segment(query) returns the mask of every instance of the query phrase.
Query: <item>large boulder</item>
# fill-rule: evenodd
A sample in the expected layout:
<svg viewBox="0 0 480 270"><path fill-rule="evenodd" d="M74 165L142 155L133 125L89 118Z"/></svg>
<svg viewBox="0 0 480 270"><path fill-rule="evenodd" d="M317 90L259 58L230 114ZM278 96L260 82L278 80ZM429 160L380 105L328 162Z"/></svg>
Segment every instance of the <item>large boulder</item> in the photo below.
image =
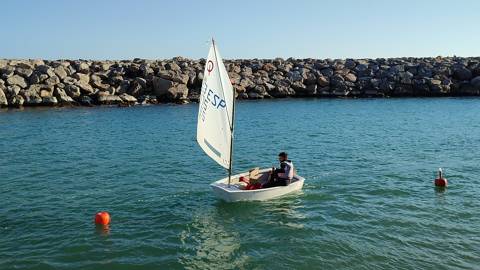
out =
<svg viewBox="0 0 480 270"><path fill-rule="evenodd" d="M357 76L356 78L355 74L351 73L349 73L345 75L345 80L351 82L356 82L357 80Z"/></svg>
<svg viewBox="0 0 480 270"><path fill-rule="evenodd" d="M346 68L350 69L354 69L356 67L356 63L355 60L351 59L346 59L345 64L344 64Z"/></svg>
<svg viewBox="0 0 480 270"><path fill-rule="evenodd" d="M316 84L317 80L317 76L314 75L316 74L310 73L309 72L306 76L306 79L302 82L306 85L312 85Z"/></svg>
<svg viewBox="0 0 480 270"><path fill-rule="evenodd" d="M241 78L240 74L234 73L229 72L229 77L232 84L236 84L236 85L240 84ZM192 78L194 79L190 79L188 85L193 85L195 82L195 77ZM194 75L192 76L196 76L196 74L197 73L193 73Z"/></svg>
<svg viewBox="0 0 480 270"><path fill-rule="evenodd" d="M246 92L242 92L237 95L237 99L247 99L249 98L247 93ZM198 98L194 99L191 98L192 101L195 100L198 102Z"/></svg>
<svg viewBox="0 0 480 270"><path fill-rule="evenodd" d="M455 79L463 81L466 80L470 80L472 77L472 73L469 69L464 66L458 66L456 67L455 67L453 75Z"/></svg>
<svg viewBox="0 0 480 270"><path fill-rule="evenodd" d="M240 84L239 85L245 88L251 88L255 87L255 83L249 78L244 78L240 80Z"/></svg>
<svg viewBox="0 0 480 270"><path fill-rule="evenodd" d="M277 70L276 66L274 64L270 63L267 63L263 65L262 68L264 70L269 73L270 73Z"/></svg>
<svg viewBox="0 0 480 270"><path fill-rule="evenodd" d="M158 77L154 77L152 81L154 93L158 96L165 94L168 90L169 89L174 86L175 83L173 81L165 79Z"/></svg>
<svg viewBox="0 0 480 270"><path fill-rule="evenodd" d="M16 85L22 88L26 88L27 86L27 84L24 78L18 75L13 75L7 79L7 83L10 85Z"/></svg>
<svg viewBox="0 0 480 270"><path fill-rule="evenodd" d="M303 73L302 72L298 70L294 70L287 73L287 77L290 81L294 82L299 81L299 82L303 82L303 80L306 76L304 77Z"/></svg>
<svg viewBox="0 0 480 270"><path fill-rule="evenodd" d="M80 96L81 94L81 92L80 87L79 87L75 85L66 85L65 87L65 91L68 96L75 98Z"/></svg>
<svg viewBox="0 0 480 270"><path fill-rule="evenodd" d="M340 87L344 85L345 85L345 80L341 75L337 74L335 74L330 80L330 84L334 87Z"/></svg>
<svg viewBox="0 0 480 270"><path fill-rule="evenodd" d="M67 71L64 66L60 65L58 66L54 69L54 73L62 80L66 77L68 76Z"/></svg>
<svg viewBox="0 0 480 270"><path fill-rule="evenodd" d="M77 80L71 77L68 77L68 76L64 78L63 77L62 81L64 84L71 85L75 84L77 81Z"/></svg>
<svg viewBox="0 0 480 270"><path fill-rule="evenodd" d="M27 79L32 75L33 71L33 69L27 68L18 67L15 69L15 73L21 76L26 79Z"/></svg>
<svg viewBox="0 0 480 270"><path fill-rule="evenodd" d="M24 100L23 96L19 95L14 95L16 96L11 97L10 101L10 105L15 107L19 107L23 105L24 104Z"/></svg>
<svg viewBox="0 0 480 270"><path fill-rule="evenodd" d="M369 77L360 77L355 83L355 88L356 88L361 91L365 91L365 90L373 88L373 86L371 82L372 79Z"/></svg>
<svg viewBox="0 0 480 270"><path fill-rule="evenodd" d="M98 74L94 74L96 73L90 75L90 80L91 84L93 82L102 82L102 77Z"/></svg>
<svg viewBox="0 0 480 270"><path fill-rule="evenodd" d="M136 77L134 81L138 83L142 88L146 88L147 86L147 82L144 78L138 77Z"/></svg>
<svg viewBox="0 0 480 270"><path fill-rule="evenodd" d="M324 87L329 86L330 83L328 78L322 75L318 77L317 82L317 83L320 87Z"/></svg>
<svg viewBox="0 0 480 270"><path fill-rule="evenodd" d="M84 95L79 98L80 105L81 104L85 106L91 106L93 105L93 101L92 98L86 95Z"/></svg>
<svg viewBox="0 0 480 270"><path fill-rule="evenodd" d="M96 92L97 99L102 96L106 96L111 95L109 92L105 91L100 91Z"/></svg>
<svg viewBox="0 0 480 270"><path fill-rule="evenodd" d="M11 66L8 66L7 64L7 66L0 68L0 74L2 79L7 79L12 76L14 75L14 73L15 69Z"/></svg>
<svg viewBox="0 0 480 270"><path fill-rule="evenodd" d="M40 84L34 84L29 86L28 91L33 93L34 92L40 95L40 97L47 97L52 96L52 95L54 88L54 87L50 85Z"/></svg>
<svg viewBox="0 0 480 270"><path fill-rule="evenodd" d="M108 71L113 64L114 63L109 62L105 63L106 62L102 62L98 65L97 65L100 70L103 71Z"/></svg>
<svg viewBox="0 0 480 270"><path fill-rule="evenodd" d="M185 84L181 84L168 80L158 77L154 77L152 81L153 85L153 89L154 93L157 97L172 101L177 101L182 99L186 99L188 93L188 89Z"/></svg>
<svg viewBox="0 0 480 270"><path fill-rule="evenodd" d="M57 98L52 96L48 96L50 97L43 97L42 100L42 105L49 106L53 106L58 104Z"/></svg>
<svg viewBox="0 0 480 270"><path fill-rule="evenodd" d="M102 83L102 81L100 80L91 80L90 85L93 87L98 89L102 91L107 91L105 90L109 89L110 85L108 84Z"/></svg>
<svg viewBox="0 0 480 270"><path fill-rule="evenodd" d="M25 105L34 106L39 105L42 103L42 99L35 90L26 90L26 91L22 91L22 93L21 93L23 96L25 101L24 103Z"/></svg>
<svg viewBox="0 0 480 270"><path fill-rule="evenodd" d="M167 71L160 71L158 74L161 78L186 85L189 81L189 75L185 74L182 73L178 71L169 70Z"/></svg>
<svg viewBox="0 0 480 270"><path fill-rule="evenodd" d="M74 102L74 101L71 97L66 94L65 90L57 87L54 91L53 94L57 99L60 104L70 104ZM80 94L80 91L78 91L78 94Z"/></svg>
<svg viewBox="0 0 480 270"><path fill-rule="evenodd" d="M117 94L117 95L120 93L117 93L117 90L115 87L111 86L110 86L104 90L102 91L105 91L112 95L116 95Z"/></svg>
<svg viewBox="0 0 480 270"><path fill-rule="evenodd" d="M476 77L471 80L471 84L472 86L480 89L480 76L478 76Z"/></svg>
<svg viewBox="0 0 480 270"><path fill-rule="evenodd" d="M19 94L19 93L22 89L19 86L15 85L13 86L9 86L4 89L3 88L4 92L8 98L10 98Z"/></svg>
<svg viewBox="0 0 480 270"><path fill-rule="evenodd" d="M30 60L26 60L24 61L19 62L16 64L16 68L28 69L32 69L34 68L34 64ZM41 64L43 64L42 62Z"/></svg>
<svg viewBox="0 0 480 270"><path fill-rule="evenodd" d="M149 77L149 76L154 74L155 71L151 68L149 64L143 64L140 66L141 76L145 77Z"/></svg>
<svg viewBox="0 0 480 270"><path fill-rule="evenodd" d="M3 90L0 87L0 107L7 106L8 104L7 98Z"/></svg>
<svg viewBox="0 0 480 270"><path fill-rule="evenodd" d="M241 96L241 97L245 95L243 94L246 93L246 88L243 87L239 85L233 85L234 91L235 89L236 97ZM189 93L188 98L193 101L198 101L199 99L200 91L198 90L191 90L193 91L189 91Z"/></svg>
<svg viewBox="0 0 480 270"><path fill-rule="evenodd" d="M42 74L37 72L33 72L29 78L29 83L32 84L38 84L44 81L50 77L46 74Z"/></svg>
<svg viewBox="0 0 480 270"><path fill-rule="evenodd" d="M135 97L125 93L124 93L119 96L124 102L131 104L133 104L137 102L137 99Z"/></svg>
<svg viewBox="0 0 480 270"><path fill-rule="evenodd" d="M441 82L443 81L436 79L432 79L430 78L427 80L428 82L431 93L435 94L433 95L446 94L450 89L446 82Z"/></svg>
<svg viewBox="0 0 480 270"><path fill-rule="evenodd" d="M123 80L120 84L118 88L117 86L115 93L120 94L125 93L129 91L131 87L131 82L128 80Z"/></svg>
<svg viewBox="0 0 480 270"><path fill-rule="evenodd" d="M155 96L147 95L143 95L138 98L138 102L142 105L151 104L157 104L158 102L156 97Z"/></svg>
<svg viewBox="0 0 480 270"><path fill-rule="evenodd" d="M54 76L52 76L45 80L45 82L47 85L51 85L52 86L57 84L61 82L60 81L59 76L58 78L55 74Z"/></svg>
<svg viewBox="0 0 480 270"><path fill-rule="evenodd" d="M473 95L475 96L480 95L480 89L476 87L475 87L469 82L463 82L455 84L455 92L462 95Z"/></svg>
<svg viewBox="0 0 480 270"><path fill-rule="evenodd" d="M186 100L186 99L188 95L188 87L184 84L176 84L174 87L174 88L169 89L167 96L167 98L171 98L172 100L179 101Z"/></svg>
<svg viewBox="0 0 480 270"><path fill-rule="evenodd" d="M329 97L333 95L329 86L325 86L327 87L323 87L319 89L317 89L317 95L320 96L325 97Z"/></svg>
<svg viewBox="0 0 480 270"><path fill-rule="evenodd" d="M55 76L55 73L53 68L47 65L38 65L35 70L39 73L41 74L45 74L51 77L51 76Z"/></svg>
<svg viewBox="0 0 480 270"><path fill-rule="evenodd" d="M85 62L79 62L77 66L77 70L79 73L88 74L90 70L90 65Z"/></svg>
<svg viewBox="0 0 480 270"><path fill-rule="evenodd" d="M248 89L248 94L249 98L256 99L260 99L266 97L264 96L268 96L268 94L264 85L259 85L259 84L254 87L250 89Z"/></svg>
<svg viewBox="0 0 480 270"><path fill-rule="evenodd" d="M94 93L95 91L91 85L84 81L77 81L75 85L79 87L81 89L82 93L89 95Z"/></svg>
<svg viewBox="0 0 480 270"><path fill-rule="evenodd" d="M127 90L129 94L136 96L139 96L143 94L147 84L145 79L137 77L131 84L129 82L129 86Z"/></svg>
<svg viewBox="0 0 480 270"><path fill-rule="evenodd" d="M273 91L271 90L275 89L275 85L274 85L270 83L265 83L264 85L267 91L268 92Z"/></svg>
<svg viewBox="0 0 480 270"><path fill-rule="evenodd" d="M35 59L28 61L32 64L30 66L34 67L45 64L45 62L43 60L39 59Z"/></svg>
<svg viewBox="0 0 480 270"><path fill-rule="evenodd" d="M181 69L179 65L174 62L170 62L166 64L165 67L168 70L180 71Z"/></svg>
<svg viewBox="0 0 480 270"><path fill-rule="evenodd" d="M398 74L400 81L401 84L412 84L413 81L412 80L414 76L413 74L407 71L405 72L401 72Z"/></svg>
<svg viewBox="0 0 480 270"><path fill-rule="evenodd" d="M356 73L359 77L365 77L373 75L371 70L369 68L368 64L360 61L357 63L359 63L354 69Z"/></svg>
<svg viewBox="0 0 480 270"><path fill-rule="evenodd" d="M105 105L119 104L123 102L123 101L119 96L113 95L99 95L97 99L98 103Z"/></svg>
<svg viewBox="0 0 480 270"><path fill-rule="evenodd" d="M297 96L306 97L315 96L317 93L317 84L305 85L299 82L294 82L291 87L295 90L296 97Z"/></svg>
<svg viewBox="0 0 480 270"><path fill-rule="evenodd" d="M47 65L44 64L36 66L35 70L40 73L45 74L51 69L51 67Z"/></svg>
<svg viewBox="0 0 480 270"><path fill-rule="evenodd" d="M272 89L268 88L268 94L272 96L277 98L281 98L295 95L295 92L291 86L289 81L285 79L285 80L276 81L274 84L274 88Z"/></svg>
<svg viewBox="0 0 480 270"><path fill-rule="evenodd" d="M90 79L90 76L87 74L79 73L75 73L74 75L73 73L73 78L81 82L88 83L89 83Z"/></svg>
<svg viewBox="0 0 480 270"><path fill-rule="evenodd" d="M51 97L53 94L53 87L52 90L48 89L41 89L39 93L40 97L44 98L47 97Z"/></svg>

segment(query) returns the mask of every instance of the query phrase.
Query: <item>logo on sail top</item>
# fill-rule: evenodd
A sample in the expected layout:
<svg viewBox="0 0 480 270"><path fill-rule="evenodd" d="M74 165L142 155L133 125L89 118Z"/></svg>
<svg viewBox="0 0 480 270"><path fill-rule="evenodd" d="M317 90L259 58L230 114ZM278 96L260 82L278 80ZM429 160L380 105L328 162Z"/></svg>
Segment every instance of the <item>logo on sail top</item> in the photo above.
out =
<svg viewBox="0 0 480 270"><path fill-rule="evenodd" d="M208 75L210 75L211 71L213 71L214 66L213 61L209 60L207 63L207 67Z"/></svg>

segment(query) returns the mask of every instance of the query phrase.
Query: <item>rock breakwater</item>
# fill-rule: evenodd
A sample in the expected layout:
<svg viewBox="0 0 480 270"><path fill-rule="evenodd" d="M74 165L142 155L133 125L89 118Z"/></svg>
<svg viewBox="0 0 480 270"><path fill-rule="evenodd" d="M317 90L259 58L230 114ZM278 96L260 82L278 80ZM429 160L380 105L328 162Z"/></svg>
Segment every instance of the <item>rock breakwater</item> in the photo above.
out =
<svg viewBox="0 0 480 270"><path fill-rule="evenodd" d="M348 59L272 59L226 60L225 64L239 99L252 99L298 97L400 97L463 96L480 96L480 57L437 57L432 58ZM0 107L80 105L90 106L97 105L115 105L154 104L164 102L186 103L198 100L203 76L205 59L193 60L179 57L168 60L149 60L139 59L119 61L57 60L0 60Z"/></svg>

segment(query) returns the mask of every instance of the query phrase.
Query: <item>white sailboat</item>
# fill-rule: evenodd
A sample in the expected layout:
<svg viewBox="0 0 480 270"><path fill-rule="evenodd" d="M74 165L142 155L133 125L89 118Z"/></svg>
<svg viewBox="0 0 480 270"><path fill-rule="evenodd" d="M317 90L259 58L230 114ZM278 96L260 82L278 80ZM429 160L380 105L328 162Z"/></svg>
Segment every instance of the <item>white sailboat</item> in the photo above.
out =
<svg viewBox="0 0 480 270"><path fill-rule="evenodd" d="M206 154L220 165L228 170L228 177L219 180L211 184L212 189L217 196L226 201L235 201L266 200L281 196L302 189L304 181L303 177L294 174L291 185L285 186L281 186L263 189L249 190L242 189L244 186L239 182L239 178L243 176L248 176L249 172L232 175L232 166L235 108L235 93L222 59L213 39L208 55L205 66L204 75L199 103L199 107L197 127L197 142ZM258 170L261 178L268 179L269 169Z"/></svg>

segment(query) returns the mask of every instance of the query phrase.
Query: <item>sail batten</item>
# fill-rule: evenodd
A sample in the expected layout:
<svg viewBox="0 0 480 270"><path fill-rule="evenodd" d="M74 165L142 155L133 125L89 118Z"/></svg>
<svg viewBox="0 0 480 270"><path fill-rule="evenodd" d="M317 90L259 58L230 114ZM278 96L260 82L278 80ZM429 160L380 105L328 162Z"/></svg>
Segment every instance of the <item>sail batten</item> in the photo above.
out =
<svg viewBox="0 0 480 270"><path fill-rule="evenodd" d="M199 107L197 129L197 142L208 156L214 160L223 167L231 171L231 159L233 126L233 110L234 102L233 89L222 59L214 43L212 43L205 65L204 75L199 102Z"/></svg>

